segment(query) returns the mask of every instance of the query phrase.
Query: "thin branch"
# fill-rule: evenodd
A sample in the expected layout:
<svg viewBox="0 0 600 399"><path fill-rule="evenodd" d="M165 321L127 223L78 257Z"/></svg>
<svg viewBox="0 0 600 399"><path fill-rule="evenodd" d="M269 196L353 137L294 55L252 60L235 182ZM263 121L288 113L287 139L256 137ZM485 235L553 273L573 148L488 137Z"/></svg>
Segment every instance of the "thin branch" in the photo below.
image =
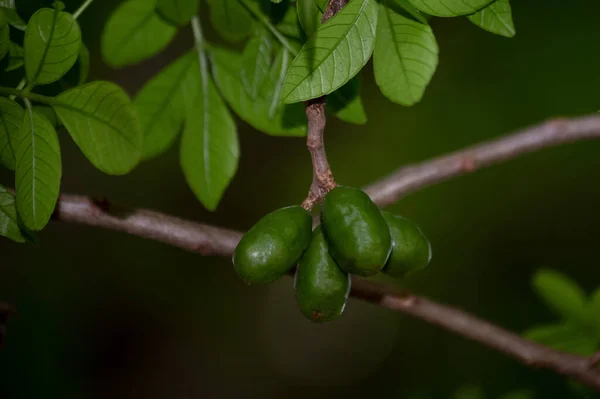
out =
<svg viewBox="0 0 600 399"><path fill-rule="evenodd" d="M368 187L367 191L378 205L389 204L402 196L441 181L473 171L479 168L509 160L530 152L564 143L596 138L600 138L600 116L588 116L569 120L555 120L538 125L497 140L479 145L429 161L399 169L396 173ZM352 296L421 319L473 340L503 353L529 366L549 369L582 382L600 391L600 371L590 366L590 359L553 350L532 342L459 310L407 293L399 293L393 289L355 278L352 285ZM114 206L107 200L95 200L83 196L61 195L54 218L59 221L78 223L126 233L160 242L204 255L230 256L242 236L241 232L210 226L147 210Z"/></svg>
<svg viewBox="0 0 600 399"><path fill-rule="evenodd" d="M329 191L336 187L336 184L327 159L324 144L324 132L326 124L326 115L325 110L326 100L326 96L311 100L306 103L306 112L308 123L307 146L311 156L313 168L313 178L307 198L303 201L302 205L306 210L311 210L316 203L320 202ZM348 0L331 0L322 16L321 23L324 24L344 7L348 2Z"/></svg>
<svg viewBox="0 0 600 399"><path fill-rule="evenodd" d="M397 202L400 198L426 187L466 174L471 173L484 167L494 165L543 148L553 147L566 143L590 139L600 139L600 116L593 115L569 119L553 119L541 124L519 130L511 134L443 156L401 168L388 176L368 186L365 190L378 205L383 206Z"/></svg>

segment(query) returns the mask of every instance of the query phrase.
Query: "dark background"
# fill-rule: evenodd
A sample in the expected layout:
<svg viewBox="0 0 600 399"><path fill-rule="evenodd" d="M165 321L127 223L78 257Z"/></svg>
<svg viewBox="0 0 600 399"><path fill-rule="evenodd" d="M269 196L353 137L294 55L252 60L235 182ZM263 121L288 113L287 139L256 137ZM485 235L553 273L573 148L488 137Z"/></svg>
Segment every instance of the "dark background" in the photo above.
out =
<svg viewBox="0 0 600 399"><path fill-rule="evenodd" d="M248 288L234 274L230 259L203 257L129 235L52 222L40 235L40 249L0 240L0 300L15 304L19 313L10 323L7 345L0 353L0 398L75 398L316 397L366 397L370 394L393 398L409 398L418 393L445 399L463 383L480 383L492 399L511 389L533 388L539 398L575 398L563 378L547 372L531 370L491 350L424 323L351 299L342 318L326 325L314 325L302 317L296 307L291 277L270 285ZM464 18L431 20L440 46L440 65L421 103L409 109L391 103L377 91L370 64L363 72L363 100L370 121L363 127L331 121L326 132L327 151L338 182L360 187L406 164L446 153L552 117L592 113L600 109L600 3L594 1L512 0L517 37L505 39L480 30ZM598 261L600 143L584 142L538 152L413 194L388 209L417 221L433 243L433 258L429 269L398 283L421 294L464 309L516 332L556 319L539 301L530 287L531 275L540 267L554 268L574 278L589 292L600 284ZM238 122L241 151L240 168L216 213L206 212L187 187L179 167L177 145L160 158L144 163L128 176L110 177L94 169L63 130L59 132L63 157L62 192L106 196L119 203L155 209L191 219L243 230L272 209L303 201L311 180L310 160L302 139L269 137ZM91 79L115 80L132 94L161 67L192 46L191 31L186 27L165 53L136 66L113 71L104 65L99 54L99 33L117 1L97 0L80 18L84 38L92 53ZM22 76L2 72L0 84L14 87ZM14 178L4 169L0 171L0 183L11 186ZM202 11L208 38L217 39L210 29L205 6ZM67 1L67 11L74 11L80 2Z"/></svg>

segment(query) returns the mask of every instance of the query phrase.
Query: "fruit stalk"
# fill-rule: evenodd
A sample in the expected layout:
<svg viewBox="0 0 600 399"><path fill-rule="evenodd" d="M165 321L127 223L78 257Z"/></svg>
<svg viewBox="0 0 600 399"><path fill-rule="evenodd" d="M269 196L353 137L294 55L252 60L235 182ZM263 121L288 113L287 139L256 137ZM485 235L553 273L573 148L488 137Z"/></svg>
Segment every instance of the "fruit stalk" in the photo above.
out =
<svg viewBox="0 0 600 399"><path fill-rule="evenodd" d="M326 117L325 110L326 96L325 96L306 102L306 112L308 124L307 146L312 158L313 172L313 178L308 196L302 203L302 207L309 211L313 208L315 204L321 202L325 195L331 190L336 187L336 184L327 159L324 144L324 132L326 124ZM336 14L347 4L349 0L331 0L328 5L323 15L321 22L323 24Z"/></svg>

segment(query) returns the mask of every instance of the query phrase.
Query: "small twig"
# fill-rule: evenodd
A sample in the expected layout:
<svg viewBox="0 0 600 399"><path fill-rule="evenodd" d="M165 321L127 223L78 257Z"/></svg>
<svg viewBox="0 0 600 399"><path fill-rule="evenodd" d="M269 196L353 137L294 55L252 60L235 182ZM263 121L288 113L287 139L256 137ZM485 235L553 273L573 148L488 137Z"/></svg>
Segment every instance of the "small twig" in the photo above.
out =
<svg viewBox="0 0 600 399"><path fill-rule="evenodd" d="M306 103L306 112L308 123L307 146L311 155L313 170L313 178L308 196L302 203L302 207L308 210L312 209L316 203L319 203L329 191L337 186L330 168L324 146L324 132L326 124L326 114L325 110L326 100L326 96L321 97L311 100ZM324 24L337 13L347 4L349 0L331 0L322 16L321 23Z"/></svg>
<svg viewBox="0 0 600 399"><path fill-rule="evenodd" d="M426 187L463 175L468 174L485 167L500 163L543 148L553 147L566 143L590 139L600 139L600 117L595 114L571 119L555 119L533 126L522 129L494 140L466 148L462 150L416 164L403 167L386 177L368 186L365 190L378 205L383 206L397 202L400 198Z"/></svg>

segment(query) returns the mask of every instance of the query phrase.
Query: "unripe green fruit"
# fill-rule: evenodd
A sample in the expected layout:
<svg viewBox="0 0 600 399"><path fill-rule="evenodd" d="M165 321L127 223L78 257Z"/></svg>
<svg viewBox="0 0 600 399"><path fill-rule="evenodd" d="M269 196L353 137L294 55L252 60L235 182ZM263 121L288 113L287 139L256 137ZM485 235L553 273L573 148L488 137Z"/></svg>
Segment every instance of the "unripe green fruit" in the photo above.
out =
<svg viewBox="0 0 600 399"><path fill-rule="evenodd" d="M384 266L390 254L392 245L389 228L379 209L363 191L347 187L336 187L325 196L321 211L321 220L324 235L329 245L330 252L340 268L348 273L364 276L371 276L377 274Z"/></svg>
<svg viewBox="0 0 600 399"><path fill-rule="evenodd" d="M289 271L294 266L310 243L312 232L312 218L309 212L299 206L292 206L279 209L263 217L245 234L235 249L233 257L234 268L240 278L248 284L256 284L265 283L276 280Z"/></svg>
<svg viewBox="0 0 600 399"><path fill-rule="evenodd" d="M319 226L313 233L311 243L301 258L296 271L294 284L296 293L296 298L302 313L311 320L317 322L323 322L332 320L342 314L350 289L351 283L350 276L341 270L329 253L327 243Z"/></svg>
<svg viewBox="0 0 600 399"><path fill-rule="evenodd" d="M383 272L393 277L399 278L403 277L409 273L423 268L427 266L430 260L432 255L430 243L419 227L415 223L410 220L400 216L393 215L383 210L382 214L389 226L392 239L392 251L388 261L384 267Z"/></svg>

